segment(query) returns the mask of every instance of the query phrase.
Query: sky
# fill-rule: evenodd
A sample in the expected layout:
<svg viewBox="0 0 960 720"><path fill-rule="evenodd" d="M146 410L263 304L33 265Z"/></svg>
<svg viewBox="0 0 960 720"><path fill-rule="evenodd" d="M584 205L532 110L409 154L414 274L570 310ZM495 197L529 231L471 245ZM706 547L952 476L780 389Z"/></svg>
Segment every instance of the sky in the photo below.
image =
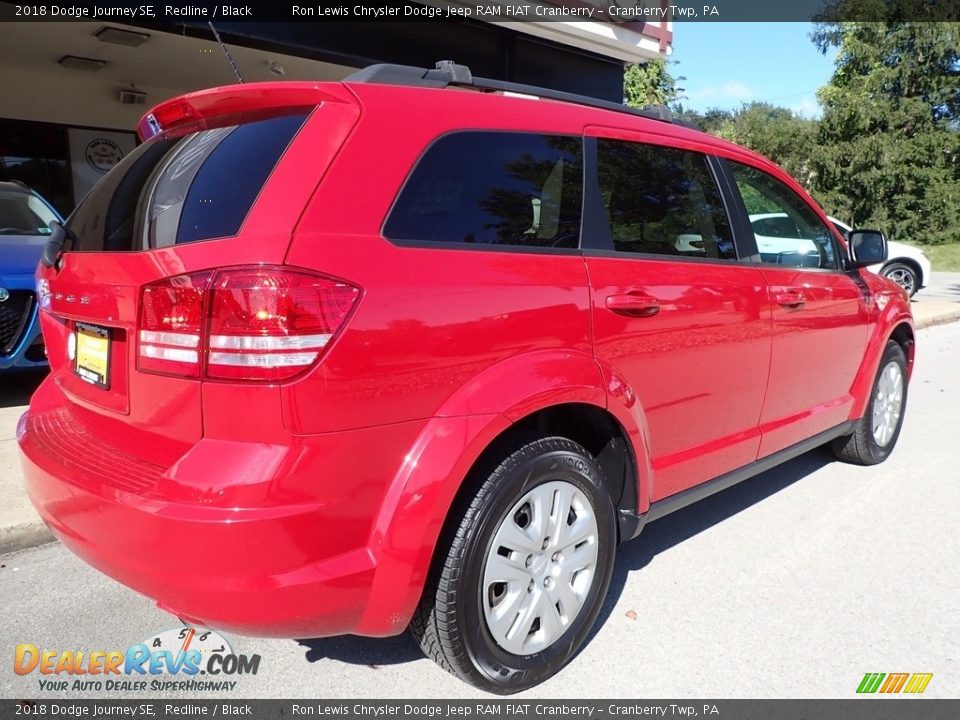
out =
<svg viewBox="0 0 960 720"><path fill-rule="evenodd" d="M711 108L735 109L745 102L764 101L791 109L809 117L820 117L820 111L816 98L816 90L828 81L833 72L833 52L826 56L820 54L808 36L814 27L811 23L737 23L675 22L670 70L674 77L686 77L678 84L685 89L684 106L701 112Z"/></svg>

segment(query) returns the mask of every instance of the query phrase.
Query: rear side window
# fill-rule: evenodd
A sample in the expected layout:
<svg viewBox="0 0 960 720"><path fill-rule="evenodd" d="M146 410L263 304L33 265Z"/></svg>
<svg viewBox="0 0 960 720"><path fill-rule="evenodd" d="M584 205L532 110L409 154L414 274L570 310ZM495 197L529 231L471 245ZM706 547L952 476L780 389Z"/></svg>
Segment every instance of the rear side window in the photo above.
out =
<svg viewBox="0 0 960 720"><path fill-rule="evenodd" d="M295 114L245 124L196 132L173 138L155 138L141 145L113 169L88 194L69 218L68 225L75 238L70 249L74 251L119 251L142 250L236 235L266 180L305 119L305 114Z"/></svg>
<svg viewBox="0 0 960 720"><path fill-rule="evenodd" d="M582 190L582 140L578 137L502 132L470 132L447 134L430 146L407 180L384 226L384 235L392 240L405 241L454 243L466 245L497 245L543 248L577 248L579 243Z"/></svg>
<svg viewBox="0 0 960 720"><path fill-rule="evenodd" d="M601 193L608 212L615 249L621 252L735 260L736 254L726 210L706 157L700 153L626 141L601 139L598 144L598 176Z"/></svg>

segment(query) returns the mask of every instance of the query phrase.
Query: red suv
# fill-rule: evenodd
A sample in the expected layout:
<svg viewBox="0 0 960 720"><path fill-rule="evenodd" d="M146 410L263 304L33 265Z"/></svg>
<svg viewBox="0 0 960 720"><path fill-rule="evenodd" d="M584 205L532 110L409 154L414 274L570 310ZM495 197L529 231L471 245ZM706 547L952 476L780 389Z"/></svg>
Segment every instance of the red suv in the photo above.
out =
<svg viewBox="0 0 960 720"><path fill-rule="evenodd" d="M463 67L441 62L436 70L374 65L339 83L272 83L231 86L187 95L158 105L139 125L144 141L91 191L54 238L38 275L42 323L52 369L17 428L29 496L63 544L94 566L193 624L269 636L395 635L409 627L427 653L450 672L485 690L507 694L535 685L569 663L591 631L610 581L616 548L652 520L826 442L844 459L866 465L884 460L898 439L914 352L914 333L908 301L900 287L860 268L883 260L886 240L876 231L854 231L848 245L799 185L763 157L651 113L540 89L474 78ZM782 213L775 252L759 252L749 218L760 213Z"/></svg>

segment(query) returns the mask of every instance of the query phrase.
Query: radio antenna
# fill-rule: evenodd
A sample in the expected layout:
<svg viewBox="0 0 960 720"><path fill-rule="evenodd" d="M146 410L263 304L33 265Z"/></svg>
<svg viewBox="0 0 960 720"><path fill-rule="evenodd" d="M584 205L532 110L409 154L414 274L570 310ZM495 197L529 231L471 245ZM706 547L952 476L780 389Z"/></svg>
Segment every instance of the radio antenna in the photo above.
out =
<svg viewBox="0 0 960 720"><path fill-rule="evenodd" d="M244 81L240 72L229 51L223 42L219 34L212 21L209 21L208 24L215 38L228 61L238 82L242 84Z"/></svg>

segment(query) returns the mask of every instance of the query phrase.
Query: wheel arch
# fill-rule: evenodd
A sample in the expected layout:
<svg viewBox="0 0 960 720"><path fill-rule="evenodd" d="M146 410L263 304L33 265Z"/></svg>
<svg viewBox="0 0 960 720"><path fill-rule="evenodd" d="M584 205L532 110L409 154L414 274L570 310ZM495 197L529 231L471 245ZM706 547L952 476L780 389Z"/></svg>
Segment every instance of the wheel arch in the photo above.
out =
<svg viewBox="0 0 960 720"><path fill-rule="evenodd" d="M897 342L902 348L907 358L907 380L912 374L915 352L915 329L908 308L898 308L895 303L890 303L878 322L877 329L867 347L861 367L851 391L855 399L849 419L855 420L861 417L866 410L875 378L884 349L890 340Z"/></svg>
<svg viewBox="0 0 960 720"><path fill-rule="evenodd" d="M618 515L620 540L632 538L630 523L637 513L639 502L639 472L635 450L627 431L616 417L606 409L597 405L583 402L569 402L544 407L523 417L500 433L485 449L472 466L467 477L481 475L489 468L491 472L498 462L525 439L535 437L558 436L574 441L585 448L597 461ZM470 492L469 482L466 478L457 496Z"/></svg>
<svg viewBox="0 0 960 720"><path fill-rule="evenodd" d="M481 416L433 418L407 455L400 472L391 482L367 546L376 559L377 572L357 631L364 635L385 636L400 633L407 625L419 601L430 569L436 561L440 538L459 507L467 500L485 470L491 470L518 442L537 433L566 437L590 450L602 468L618 510L619 538L628 539L635 534L638 486L635 454L627 431L606 408L584 400L541 406L514 420L503 413Z"/></svg>

